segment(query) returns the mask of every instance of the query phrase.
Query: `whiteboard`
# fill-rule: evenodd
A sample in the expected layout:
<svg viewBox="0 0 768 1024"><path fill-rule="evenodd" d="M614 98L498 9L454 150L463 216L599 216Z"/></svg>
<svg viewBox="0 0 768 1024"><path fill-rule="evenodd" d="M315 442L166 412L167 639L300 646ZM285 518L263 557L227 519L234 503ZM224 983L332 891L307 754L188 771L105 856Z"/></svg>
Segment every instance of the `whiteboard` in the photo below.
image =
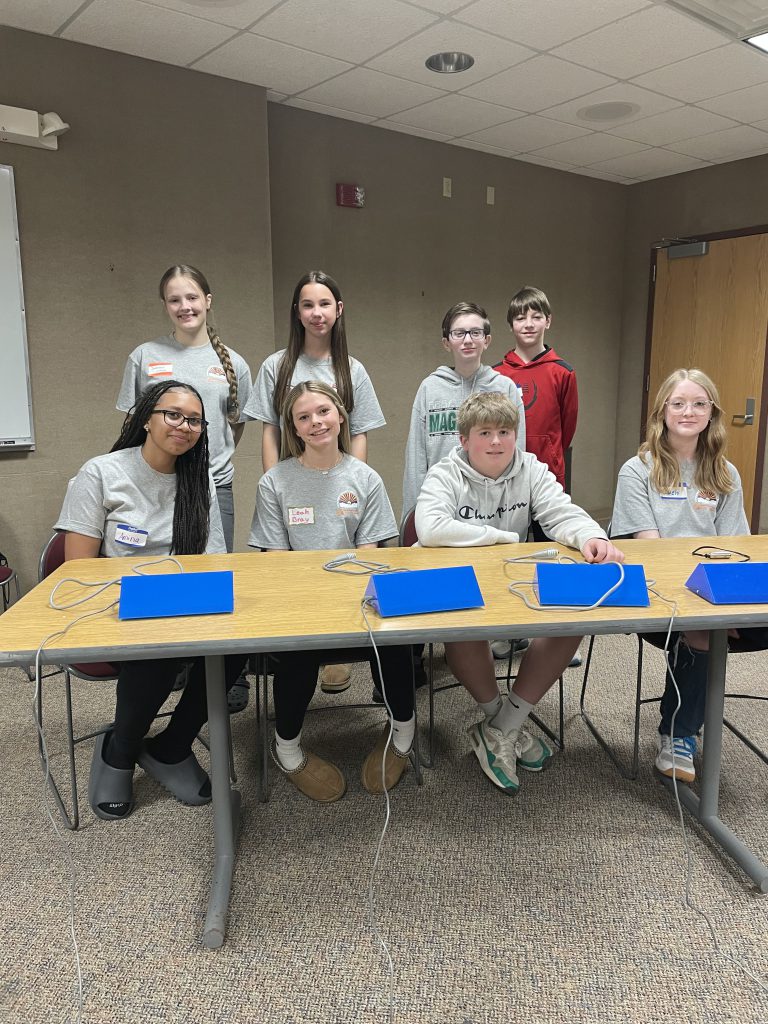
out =
<svg viewBox="0 0 768 1024"><path fill-rule="evenodd" d="M13 168L0 164L0 453L7 451L30 450L35 448L23 288Z"/></svg>

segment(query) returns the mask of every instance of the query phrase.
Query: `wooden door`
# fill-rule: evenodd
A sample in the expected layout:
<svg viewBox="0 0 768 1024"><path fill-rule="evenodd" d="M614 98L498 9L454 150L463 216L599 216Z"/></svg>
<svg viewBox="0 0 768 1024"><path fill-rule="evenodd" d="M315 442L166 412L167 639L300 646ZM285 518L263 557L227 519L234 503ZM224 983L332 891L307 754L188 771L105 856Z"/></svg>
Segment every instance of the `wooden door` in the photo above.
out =
<svg viewBox="0 0 768 1024"><path fill-rule="evenodd" d="M663 380L677 367L697 367L709 375L718 387L728 434L728 458L737 468L742 478L745 510L755 533L758 527L766 417L764 389L768 319L768 234L755 234L710 241L708 254L670 260L666 249L657 253L651 344L648 362L647 399L650 404ZM753 419L745 418L748 399L754 403Z"/></svg>

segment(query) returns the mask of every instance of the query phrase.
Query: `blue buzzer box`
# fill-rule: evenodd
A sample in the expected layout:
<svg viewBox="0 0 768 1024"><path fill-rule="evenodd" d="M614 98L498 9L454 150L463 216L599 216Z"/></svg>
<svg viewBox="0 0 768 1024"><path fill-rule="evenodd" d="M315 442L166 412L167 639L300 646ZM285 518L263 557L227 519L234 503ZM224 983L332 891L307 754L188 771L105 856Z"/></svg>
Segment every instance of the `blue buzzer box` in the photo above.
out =
<svg viewBox="0 0 768 1024"><path fill-rule="evenodd" d="M365 594L379 614L384 617L457 610L484 607L484 602L473 567L467 566L406 571L371 575Z"/></svg>
<svg viewBox="0 0 768 1024"><path fill-rule="evenodd" d="M551 605L560 606L591 607L621 578L620 566L616 563L607 562L597 564L541 563L535 566L534 588L540 604L545 607ZM600 604L606 607L647 607L650 603L644 569L642 565L623 565L624 579L620 586Z"/></svg>
<svg viewBox="0 0 768 1024"><path fill-rule="evenodd" d="M768 563L760 562L741 562L733 564L701 564L696 567L684 585L694 593L713 604L733 604L768 603Z"/></svg>
<svg viewBox="0 0 768 1024"><path fill-rule="evenodd" d="M118 617L122 620L210 614L232 613L234 608L233 571L216 571L146 575L132 575L122 577Z"/></svg>

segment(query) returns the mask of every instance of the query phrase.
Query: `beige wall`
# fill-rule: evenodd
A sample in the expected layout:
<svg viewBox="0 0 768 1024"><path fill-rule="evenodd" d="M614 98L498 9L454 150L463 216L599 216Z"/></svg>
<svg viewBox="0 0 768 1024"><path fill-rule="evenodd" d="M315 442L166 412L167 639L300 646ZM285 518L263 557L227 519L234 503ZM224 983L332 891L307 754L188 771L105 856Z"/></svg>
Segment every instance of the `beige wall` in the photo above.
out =
<svg viewBox="0 0 768 1024"><path fill-rule="evenodd" d="M166 333L168 322L157 299L157 283L166 266L181 260L200 266L212 283L216 320L222 338L256 368L272 347L272 311L265 92L259 88L61 40L0 28L0 95L3 103L45 111L55 109L71 126L57 153L0 143L0 162L14 166L21 240L37 451L0 455L0 547L20 570L24 589L34 583L38 554L59 512L67 480L87 458L109 449L117 436L122 417L113 409L127 354L141 341ZM257 429L250 429L237 453L238 543L244 546L260 464Z"/></svg>
<svg viewBox="0 0 768 1024"><path fill-rule="evenodd" d="M270 103L269 118L276 347L285 344L291 295L297 279L308 269L321 268L339 280L345 301L350 352L364 363L374 383L389 424L370 435L370 463L381 472L397 512L401 505L403 451L413 398L419 382L445 358L439 335L443 313L457 300L477 301L488 309L494 334L487 359L498 362L511 345L505 314L511 294L528 282L546 290L555 310L549 341L577 370L581 403L578 429L574 445L573 494L591 510L601 511L611 505L613 490L613 442L620 343L622 291L621 260L627 191L621 186ZM335 207L335 182L353 182L366 187L366 207L360 211ZM442 199L442 177L452 177L453 199ZM486 185L496 186L496 206L486 206Z"/></svg>
<svg viewBox="0 0 768 1024"><path fill-rule="evenodd" d="M624 260L624 316L616 425L616 469L637 450L640 428L651 244L663 237L685 237L768 224L768 156L760 156L631 186L629 190ZM727 302L727 292L723 293L723 301Z"/></svg>

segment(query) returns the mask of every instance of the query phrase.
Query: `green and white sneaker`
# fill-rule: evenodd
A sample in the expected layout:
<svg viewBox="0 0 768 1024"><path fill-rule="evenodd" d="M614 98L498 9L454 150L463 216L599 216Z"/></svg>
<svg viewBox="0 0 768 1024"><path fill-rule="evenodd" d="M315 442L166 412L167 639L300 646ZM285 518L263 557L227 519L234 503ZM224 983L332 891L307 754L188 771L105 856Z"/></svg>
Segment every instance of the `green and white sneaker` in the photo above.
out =
<svg viewBox="0 0 768 1024"><path fill-rule="evenodd" d="M542 771L552 756L552 751L544 741L531 735L524 728L519 731L518 742L517 765L525 770L535 772Z"/></svg>
<svg viewBox="0 0 768 1024"><path fill-rule="evenodd" d="M483 771L492 782L496 786L508 795L514 795L519 788L519 780L516 771L518 752L518 731L506 736L500 731L485 721L474 725L469 730L470 741Z"/></svg>

